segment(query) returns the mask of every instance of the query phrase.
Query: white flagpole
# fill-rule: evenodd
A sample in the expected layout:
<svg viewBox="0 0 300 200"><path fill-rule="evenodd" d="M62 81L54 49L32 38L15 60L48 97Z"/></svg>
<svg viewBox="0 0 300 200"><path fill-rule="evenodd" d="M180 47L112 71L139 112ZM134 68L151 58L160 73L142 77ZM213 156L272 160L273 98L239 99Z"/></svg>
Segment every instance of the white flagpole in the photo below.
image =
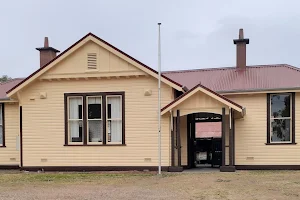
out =
<svg viewBox="0 0 300 200"><path fill-rule="evenodd" d="M161 23L158 23L158 156L159 160L158 167L158 174L161 175L161 44L160 33L160 29Z"/></svg>

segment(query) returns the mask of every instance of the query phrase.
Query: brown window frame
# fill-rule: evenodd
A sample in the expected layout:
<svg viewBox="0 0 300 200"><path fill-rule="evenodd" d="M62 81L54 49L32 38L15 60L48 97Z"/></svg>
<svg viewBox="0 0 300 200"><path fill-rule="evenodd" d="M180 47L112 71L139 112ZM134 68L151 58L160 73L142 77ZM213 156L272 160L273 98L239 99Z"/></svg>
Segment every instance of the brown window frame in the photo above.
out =
<svg viewBox="0 0 300 200"><path fill-rule="evenodd" d="M295 92L285 92L281 93L268 93L267 96L267 142L264 144L269 145L293 145L297 144L295 141ZM271 142L270 135L271 137L271 96L274 95L279 95L282 94L289 94L291 97L291 130L292 128L290 135L291 133L291 141L289 142Z"/></svg>
<svg viewBox="0 0 300 200"><path fill-rule="evenodd" d="M6 147L5 140L5 105L4 103L0 103L0 104L2 107L2 113L0 113L2 116L2 141L3 141L1 145L0 143L0 148Z"/></svg>
<svg viewBox="0 0 300 200"><path fill-rule="evenodd" d="M105 92L83 93L65 93L64 96L64 108L65 128L65 142L64 146L124 146L126 145L125 140L125 93L126 92L123 91L119 92ZM107 128L106 119L107 119L106 112L106 97L109 96L115 96L113 95L120 96L121 96L122 100L121 99L122 107L122 143L120 144L107 144L106 135L106 126ZM102 143L100 144L89 144L87 140L88 139L87 130L87 120L88 122L87 113L87 104L86 99L90 96L101 96L102 100L102 109L101 111L103 123L103 134ZM83 128L84 126L83 133L83 140L82 144L69 144L68 121L69 121L68 116L68 97L73 97L71 96L76 97L76 96L84 98L83 99Z"/></svg>

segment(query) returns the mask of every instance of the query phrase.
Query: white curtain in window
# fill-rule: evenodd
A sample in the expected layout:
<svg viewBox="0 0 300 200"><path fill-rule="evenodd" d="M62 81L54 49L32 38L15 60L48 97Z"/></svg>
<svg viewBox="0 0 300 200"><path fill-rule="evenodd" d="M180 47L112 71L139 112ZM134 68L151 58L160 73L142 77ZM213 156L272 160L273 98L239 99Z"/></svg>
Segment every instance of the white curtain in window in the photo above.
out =
<svg viewBox="0 0 300 200"><path fill-rule="evenodd" d="M122 142L122 121L120 120L112 120L111 123L111 142Z"/></svg>
<svg viewBox="0 0 300 200"><path fill-rule="evenodd" d="M0 105L0 125L2 125L2 105Z"/></svg>
<svg viewBox="0 0 300 200"><path fill-rule="evenodd" d="M71 141L73 137L79 137L79 128L82 123L83 122L79 121L75 120L77 121L69 121L69 125L70 135L71 139L70 137Z"/></svg>
<svg viewBox="0 0 300 200"><path fill-rule="evenodd" d="M121 119L121 112L122 110L121 105L122 107L121 102L121 97L119 96L115 96L117 97L108 97L108 102L106 103L111 104L111 119Z"/></svg>
<svg viewBox="0 0 300 200"><path fill-rule="evenodd" d="M0 145L3 145L3 129L1 124L0 129Z"/></svg>
<svg viewBox="0 0 300 200"><path fill-rule="evenodd" d="M69 119L78 119L83 117L79 117L79 105L82 105L82 98L80 97L71 97L73 98L69 98ZM73 137L79 137L79 128L80 124L82 124L81 120L79 121L75 120L77 121L69 121L69 126L71 139Z"/></svg>
<svg viewBox="0 0 300 200"><path fill-rule="evenodd" d="M0 145L4 144L3 143L3 124L2 113L3 115L2 110L2 105L0 105Z"/></svg>
<svg viewBox="0 0 300 200"><path fill-rule="evenodd" d="M116 96L114 97L108 97L107 102L109 104L111 104L111 122L110 126L111 132L111 142L122 142L122 109L121 98L120 96Z"/></svg>
<svg viewBox="0 0 300 200"><path fill-rule="evenodd" d="M79 105L82 105L82 98L80 97L73 97L75 98L70 98L69 101L69 119L79 119Z"/></svg>
<svg viewBox="0 0 300 200"><path fill-rule="evenodd" d="M101 104L101 97L88 97L88 104Z"/></svg>

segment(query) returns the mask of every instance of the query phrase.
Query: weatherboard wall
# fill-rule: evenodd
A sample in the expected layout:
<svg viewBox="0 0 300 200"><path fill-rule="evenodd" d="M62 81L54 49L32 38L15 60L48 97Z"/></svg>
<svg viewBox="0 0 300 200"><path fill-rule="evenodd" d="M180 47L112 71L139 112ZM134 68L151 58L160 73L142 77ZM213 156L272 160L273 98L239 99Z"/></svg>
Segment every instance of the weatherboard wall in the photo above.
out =
<svg viewBox="0 0 300 200"><path fill-rule="evenodd" d="M22 90L20 94L23 111L23 163L24 167L36 166L157 166L158 162L158 85L157 79L126 62L119 57L96 44L91 41L67 57ZM65 131L64 110L64 93L112 92L118 92L125 91L125 146L64 146ZM170 116L166 115L162 117L162 166L170 166ZM173 100L173 89L169 86L163 83L162 86L162 107L166 105ZM88 52L96 52L98 56L97 70L88 70L86 57ZM40 98L41 93L46 95L45 99Z"/></svg>
<svg viewBox="0 0 300 200"><path fill-rule="evenodd" d="M56 81L48 82L38 82L30 86L26 91L22 97L23 117L23 154L24 166L156 166L158 162L157 111L157 81L153 78L148 78L143 77L129 79L125 78L105 80ZM113 91L125 91L125 134L126 146L64 146L65 129L64 118L64 92L76 93L81 92L110 92ZM162 165L166 166L170 166L170 138L169 117L165 115L162 119ZM163 99L161 105L166 105L172 98L172 89L163 83L162 88ZM38 97L40 92L47 92L47 99L41 99ZM146 96L144 94L145 89L152 89L152 96Z"/></svg>
<svg viewBox="0 0 300 200"><path fill-rule="evenodd" d="M11 166L12 165L19 165L20 158L19 147L19 138L18 140L19 134L19 107L17 103L5 103L4 107L5 113L4 112L5 122L5 147L1 147L0 150L0 168L2 164L3 165Z"/></svg>
<svg viewBox="0 0 300 200"><path fill-rule="evenodd" d="M236 119L235 124L235 164L238 165L300 165L300 148L299 144L271 145L266 145L267 141L267 94L254 94L252 95L241 95L227 96L232 100L242 105L246 108L246 116L242 119ZM300 134L300 93L296 93L295 112L295 133L296 143L299 142Z"/></svg>

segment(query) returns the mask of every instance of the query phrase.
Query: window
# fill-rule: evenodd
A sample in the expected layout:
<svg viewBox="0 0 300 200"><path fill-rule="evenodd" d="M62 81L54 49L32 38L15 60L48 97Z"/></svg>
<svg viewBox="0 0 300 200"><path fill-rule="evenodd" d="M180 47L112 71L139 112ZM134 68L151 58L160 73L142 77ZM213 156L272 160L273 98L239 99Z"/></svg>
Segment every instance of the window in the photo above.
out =
<svg viewBox="0 0 300 200"><path fill-rule="evenodd" d="M76 94L65 94L65 116L66 120L65 133L65 145L121 145L125 144L124 105L124 92L109 92L105 93L98 93Z"/></svg>
<svg viewBox="0 0 300 200"><path fill-rule="evenodd" d="M103 141L103 127L102 114L101 109L102 111L102 103L101 96L95 97L91 96L93 97L87 97L88 101L88 107L87 112L88 112L87 116L88 136L88 141L89 143L94 142L98 143Z"/></svg>
<svg viewBox="0 0 300 200"><path fill-rule="evenodd" d="M107 142L110 143L120 143L122 140L122 106L121 101L122 103L122 97L120 96L107 96Z"/></svg>
<svg viewBox="0 0 300 200"><path fill-rule="evenodd" d="M82 117L83 111L83 99L82 97L78 97L74 96L76 97L70 97L68 98L69 108L68 116L69 138L69 142L72 143L82 143L83 141L83 115Z"/></svg>
<svg viewBox="0 0 300 200"><path fill-rule="evenodd" d="M276 144L281 143L295 143L295 127L294 129L295 122L294 118L295 106L295 93L282 93L280 94L269 94L268 97L268 136L267 143L272 143Z"/></svg>
<svg viewBox="0 0 300 200"><path fill-rule="evenodd" d="M4 104L0 104L0 147L4 147L5 146L5 142L4 127Z"/></svg>

